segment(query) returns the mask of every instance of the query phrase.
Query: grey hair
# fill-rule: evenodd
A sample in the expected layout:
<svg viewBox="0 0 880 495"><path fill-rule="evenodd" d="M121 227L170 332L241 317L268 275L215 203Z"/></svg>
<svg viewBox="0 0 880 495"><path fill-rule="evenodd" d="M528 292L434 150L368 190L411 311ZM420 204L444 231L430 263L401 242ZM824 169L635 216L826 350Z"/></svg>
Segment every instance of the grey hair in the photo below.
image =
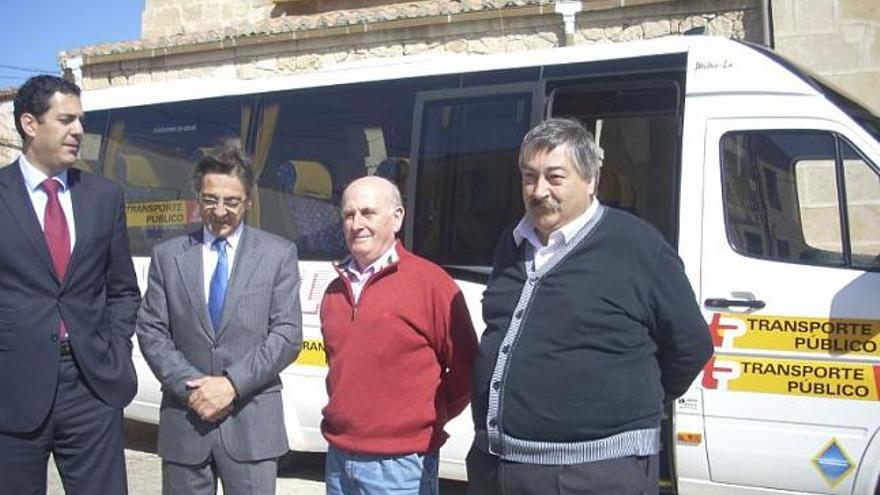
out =
<svg viewBox="0 0 880 495"><path fill-rule="evenodd" d="M253 192L255 181L250 158L237 146L227 144L207 150L194 167L192 178L193 189L197 195L201 192L202 180L205 175L213 173L233 176L239 179L249 198Z"/></svg>
<svg viewBox="0 0 880 495"><path fill-rule="evenodd" d="M565 146L572 161L579 175L586 180L598 182L602 165L601 150L595 142L592 134L577 120L566 118L551 118L539 124L530 130L524 138L520 149L519 162L520 167L539 154L551 152L559 146Z"/></svg>

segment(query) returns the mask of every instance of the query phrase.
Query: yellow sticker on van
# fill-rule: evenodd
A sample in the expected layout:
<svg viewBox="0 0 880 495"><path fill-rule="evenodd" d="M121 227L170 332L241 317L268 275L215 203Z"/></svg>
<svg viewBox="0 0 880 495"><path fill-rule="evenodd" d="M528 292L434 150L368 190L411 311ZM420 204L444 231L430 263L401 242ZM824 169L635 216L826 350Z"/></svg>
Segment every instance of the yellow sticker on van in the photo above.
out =
<svg viewBox="0 0 880 495"><path fill-rule="evenodd" d="M326 354L324 348L323 341L316 339L307 339L304 340L299 354L294 364L308 366L327 367Z"/></svg>
<svg viewBox="0 0 880 495"><path fill-rule="evenodd" d="M200 221L198 210L195 201L189 200L173 200L171 201L164 201L133 203L126 204L126 223L129 228L142 227L167 227L182 226Z"/></svg>
<svg viewBox="0 0 880 495"><path fill-rule="evenodd" d="M836 355L852 355L880 357L880 320L839 319L835 318L814 318L714 313L709 325L715 347L719 349L752 349L789 351Z"/></svg>
<svg viewBox="0 0 880 495"><path fill-rule="evenodd" d="M704 369L702 381L703 388L714 390L739 391L867 401L877 401L880 387L880 365L819 361L779 359L718 354L710 359Z"/></svg>

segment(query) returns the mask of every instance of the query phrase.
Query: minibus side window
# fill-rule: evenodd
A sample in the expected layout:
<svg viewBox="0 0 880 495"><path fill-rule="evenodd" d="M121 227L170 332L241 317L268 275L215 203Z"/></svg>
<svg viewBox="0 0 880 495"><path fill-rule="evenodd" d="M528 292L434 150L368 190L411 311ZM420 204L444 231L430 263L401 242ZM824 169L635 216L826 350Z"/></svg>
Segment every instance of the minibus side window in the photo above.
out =
<svg viewBox="0 0 880 495"><path fill-rule="evenodd" d="M680 88L673 75L667 80L652 75L644 78L628 77L625 81L617 79L561 88L553 93L552 116L577 118L592 132L604 155L597 195L602 204L630 212L653 224L673 246L677 244L677 193L679 157L678 147Z"/></svg>
<svg viewBox="0 0 880 495"><path fill-rule="evenodd" d="M148 257L154 244L193 229L201 222L191 182L192 166L205 150L223 143L236 144L246 141L252 114L252 104L238 96L195 101L126 108L111 111L104 135L100 160L91 161L90 166L94 172L99 173L121 184L125 194L127 223L132 255ZM93 119L90 113L86 120Z"/></svg>
<svg viewBox="0 0 880 495"><path fill-rule="evenodd" d="M93 173L100 168L100 156L102 145L104 141L103 137L107 129L107 120L109 115L109 111L96 111L87 113L82 121L84 129L84 132L81 140L78 158L74 167L88 173Z"/></svg>
<svg viewBox="0 0 880 495"><path fill-rule="evenodd" d="M493 249L505 230L516 223L523 213L520 191L520 177L517 162L519 146L530 126L531 92L443 99L426 102L423 109L417 177L417 192L413 243L415 252L444 265L476 266L481 267L491 266Z"/></svg>
<svg viewBox="0 0 880 495"><path fill-rule="evenodd" d="M848 143L830 132L785 130L733 132L724 135L721 142L725 217L728 239L735 251L748 256L787 262L831 267L878 268L876 259L880 246L880 189L876 172Z"/></svg>
<svg viewBox="0 0 880 495"><path fill-rule="evenodd" d="M265 148L266 161L259 174L258 184L262 205L259 215L261 227L296 242L301 260L340 260L348 254L342 229L341 203L344 190L353 180L369 175L379 175L399 186L405 206L408 198L407 184L411 167L410 147L415 96L418 91L448 84L444 79L426 78L314 88L261 96L262 113L272 112L272 131L263 139L257 138L256 148ZM399 239L405 239L405 232L399 232Z"/></svg>
<svg viewBox="0 0 880 495"><path fill-rule="evenodd" d="M848 143L841 141L841 148L846 194L846 212L852 256L852 266L856 268L869 269L880 269L880 208L880 176Z"/></svg>

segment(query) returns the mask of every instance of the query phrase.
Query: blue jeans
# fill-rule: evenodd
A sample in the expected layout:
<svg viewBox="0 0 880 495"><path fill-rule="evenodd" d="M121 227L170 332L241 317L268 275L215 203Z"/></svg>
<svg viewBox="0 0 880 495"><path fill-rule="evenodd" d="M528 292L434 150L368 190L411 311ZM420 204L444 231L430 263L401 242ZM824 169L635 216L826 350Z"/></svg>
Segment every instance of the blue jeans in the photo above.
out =
<svg viewBox="0 0 880 495"><path fill-rule="evenodd" d="M439 494L438 475L438 453L426 455L416 454L393 456L356 454L343 451L330 445L326 456L325 473L326 495L435 495Z"/></svg>

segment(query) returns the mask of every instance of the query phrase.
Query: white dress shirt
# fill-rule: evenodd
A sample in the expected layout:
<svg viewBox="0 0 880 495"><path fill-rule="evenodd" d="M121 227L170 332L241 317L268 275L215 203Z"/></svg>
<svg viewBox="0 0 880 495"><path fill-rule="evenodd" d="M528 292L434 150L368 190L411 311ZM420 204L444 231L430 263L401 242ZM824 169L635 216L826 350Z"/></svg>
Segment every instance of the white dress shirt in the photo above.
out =
<svg viewBox="0 0 880 495"><path fill-rule="evenodd" d="M22 154L18 159L32 205L42 229L45 229L44 220L45 210L48 200L48 195L40 185L48 176L28 161ZM75 245L76 233L71 194L68 185L68 171L66 170L52 177L63 186L58 191L58 196L68 227L71 253Z"/></svg>
<svg viewBox="0 0 880 495"><path fill-rule="evenodd" d="M363 270L359 270L353 257L348 262L343 268L351 283L352 291L355 305L357 303L364 286L371 276L385 268L387 266L398 261L398 255L396 249L396 240L388 250L387 250L375 261Z"/></svg>
<svg viewBox="0 0 880 495"><path fill-rule="evenodd" d="M214 249L212 245L216 237L208 229L203 226L203 239L202 248L203 270L203 285L206 305L210 290L210 282L217 265L218 255L218 251ZM226 238L227 270L228 268L227 281L231 276L236 253L244 226L244 222L242 222L231 235Z"/></svg>
<svg viewBox="0 0 880 495"><path fill-rule="evenodd" d="M514 229L513 234L515 245L520 246L525 239L534 247L534 267L537 271L554 255L564 247L574 236L593 216L598 209L600 203L595 197L586 211L565 225L550 233L547 244L543 244L537 234L533 223L528 215L524 216Z"/></svg>

